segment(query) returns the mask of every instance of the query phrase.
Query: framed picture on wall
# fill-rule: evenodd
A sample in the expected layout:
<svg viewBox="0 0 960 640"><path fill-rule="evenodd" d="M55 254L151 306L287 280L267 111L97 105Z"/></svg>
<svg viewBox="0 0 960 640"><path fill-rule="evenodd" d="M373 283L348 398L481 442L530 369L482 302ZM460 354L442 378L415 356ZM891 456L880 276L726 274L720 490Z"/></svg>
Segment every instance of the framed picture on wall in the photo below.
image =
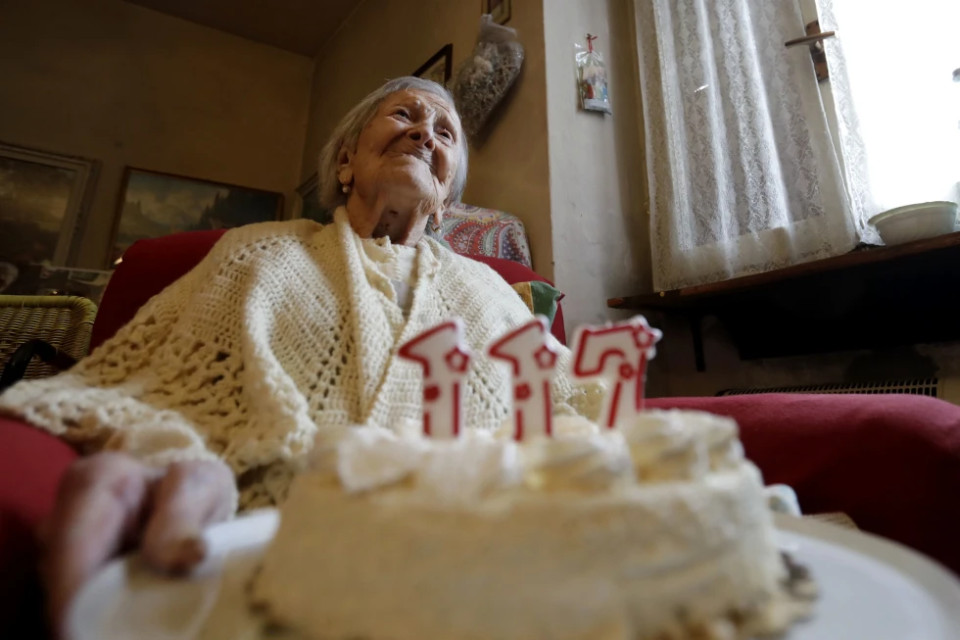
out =
<svg viewBox="0 0 960 640"><path fill-rule="evenodd" d="M481 0L482 6L481 10L483 14L490 14L494 22L502 25L509 21L511 16L511 0Z"/></svg>
<svg viewBox="0 0 960 640"><path fill-rule="evenodd" d="M448 84L452 74L452 43L448 43L443 47L426 62L413 72L414 76L421 77L425 79L432 80L444 86Z"/></svg>
<svg viewBox="0 0 960 640"><path fill-rule="evenodd" d="M162 236L184 231L230 228L252 223L279 219L283 209L283 195L280 193L141 169L127 167L122 181L117 213L107 261L112 265L134 241L141 239Z"/></svg>
<svg viewBox="0 0 960 640"><path fill-rule="evenodd" d="M35 287L26 281L27 273L38 270L41 265L68 266L75 260L76 244L92 194L99 166L96 160L59 154L0 143L0 260L0 293L34 294Z"/></svg>
<svg viewBox="0 0 960 640"><path fill-rule="evenodd" d="M299 217L313 220L325 224L333 223L333 211L326 209L320 204L319 197L319 188L318 177L315 172L310 178L297 188L297 192L300 198L300 202Z"/></svg>

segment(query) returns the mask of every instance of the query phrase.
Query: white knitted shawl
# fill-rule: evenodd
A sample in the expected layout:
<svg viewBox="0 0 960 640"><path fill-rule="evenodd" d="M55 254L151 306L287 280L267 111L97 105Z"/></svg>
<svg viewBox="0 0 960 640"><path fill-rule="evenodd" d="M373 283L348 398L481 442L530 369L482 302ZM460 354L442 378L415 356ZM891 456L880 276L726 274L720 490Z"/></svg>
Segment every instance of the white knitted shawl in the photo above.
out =
<svg viewBox="0 0 960 640"><path fill-rule="evenodd" d="M368 424L405 429L421 420L420 367L395 356L398 346L423 330L455 315L464 318L467 344L479 355L487 342L532 316L515 292L488 266L454 254L430 238L418 243L412 304L406 319L396 303L389 280L374 269L341 208L335 215L335 224L324 227L306 220L251 225L229 231L193 270L147 302L130 323L71 370L51 378L20 382L0 397L0 411L17 416L60 437L84 451L122 450L156 465L184 459L217 457L225 461L239 478L241 508L275 503L282 499L291 475L311 449L317 429L340 425ZM478 356L471 365L464 397L466 424L483 429L497 428L507 416L508 382L500 365ZM565 374L570 353L563 348L553 395L558 412L596 413L598 394L573 386Z"/></svg>

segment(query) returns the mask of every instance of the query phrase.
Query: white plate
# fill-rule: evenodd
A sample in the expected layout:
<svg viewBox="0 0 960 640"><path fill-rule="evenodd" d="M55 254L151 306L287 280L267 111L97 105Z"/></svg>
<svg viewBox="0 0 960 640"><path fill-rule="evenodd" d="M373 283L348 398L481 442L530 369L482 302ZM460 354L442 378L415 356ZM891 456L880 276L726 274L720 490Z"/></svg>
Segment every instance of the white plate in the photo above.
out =
<svg viewBox="0 0 960 640"><path fill-rule="evenodd" d="M960 637L960 581L944 568L914 551L882 538L814 520L776 516L778 543L800 562L808 566L820 590L812 618L793 628L786 637L792 640L956 640Z"/></svg>
<svg viewBox="0 0 960 640"><path fill-rule="evenodd" d="M903 206L880 213L870 218L868 222L876 227L881 237L886 245L895 245L917 240L929 238L953 232L956 228L958 204L950 201L935 201Z"/></svg>
<svg viewBox="0 0 960 640"><path fill-rule="evenodd" d="M821 591L812 619L793 627L783 640L955 640L960 637L960 583L950 572L915 552L884 539L816 521L777 516L778 543L810 568ZM207 534L215 556L191 579L167 579L143 568L134 556L112 562L84 587L74 604L69 623L77 640L211 640L218 637L239 640L261 640L259 624L245 605L245 586L264 549L276 530L279 521L275 510L262 510L212 528Z"/></svg>

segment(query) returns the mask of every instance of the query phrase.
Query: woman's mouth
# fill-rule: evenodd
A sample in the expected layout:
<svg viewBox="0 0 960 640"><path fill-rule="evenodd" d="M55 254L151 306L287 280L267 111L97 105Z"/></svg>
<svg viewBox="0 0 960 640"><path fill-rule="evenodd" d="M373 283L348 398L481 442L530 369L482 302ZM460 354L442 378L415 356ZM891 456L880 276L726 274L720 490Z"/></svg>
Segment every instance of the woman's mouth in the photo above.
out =
<svg viewBox="0 0 960 640"><path fill-rule="evenodd" d="M430 151L419 146L407 144L399 144L391 146L388 151L395 155L412 157L423 161L429 165L431 162L431 157L432 155Z"/></svg>

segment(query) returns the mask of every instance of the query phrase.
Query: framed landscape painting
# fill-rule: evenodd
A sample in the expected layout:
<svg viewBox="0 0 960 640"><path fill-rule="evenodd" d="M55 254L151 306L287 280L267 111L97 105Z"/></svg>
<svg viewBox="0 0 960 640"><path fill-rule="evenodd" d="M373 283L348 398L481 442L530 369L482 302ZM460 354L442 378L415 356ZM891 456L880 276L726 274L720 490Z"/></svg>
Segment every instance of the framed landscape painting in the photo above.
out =
<svg viewBox="0 0 960 640"><path fill-rule="evenodd" d="M283 195L279 193L128 167L124 175L108 263L113 264L133 242L140 239L162 236L184 231L230 228L252 223L279 219L283 209Z"/></svg>
<svg viewBox="0 0 960 640"><path fill-rule="evenodd" d="M33 294L36 282L29 282L28 274L39 270L42 265L67 266L75 258L77 231L82 225L96 178L99 163L93 160L58 154L0 143L0 253L0 293Z"/></svg>

